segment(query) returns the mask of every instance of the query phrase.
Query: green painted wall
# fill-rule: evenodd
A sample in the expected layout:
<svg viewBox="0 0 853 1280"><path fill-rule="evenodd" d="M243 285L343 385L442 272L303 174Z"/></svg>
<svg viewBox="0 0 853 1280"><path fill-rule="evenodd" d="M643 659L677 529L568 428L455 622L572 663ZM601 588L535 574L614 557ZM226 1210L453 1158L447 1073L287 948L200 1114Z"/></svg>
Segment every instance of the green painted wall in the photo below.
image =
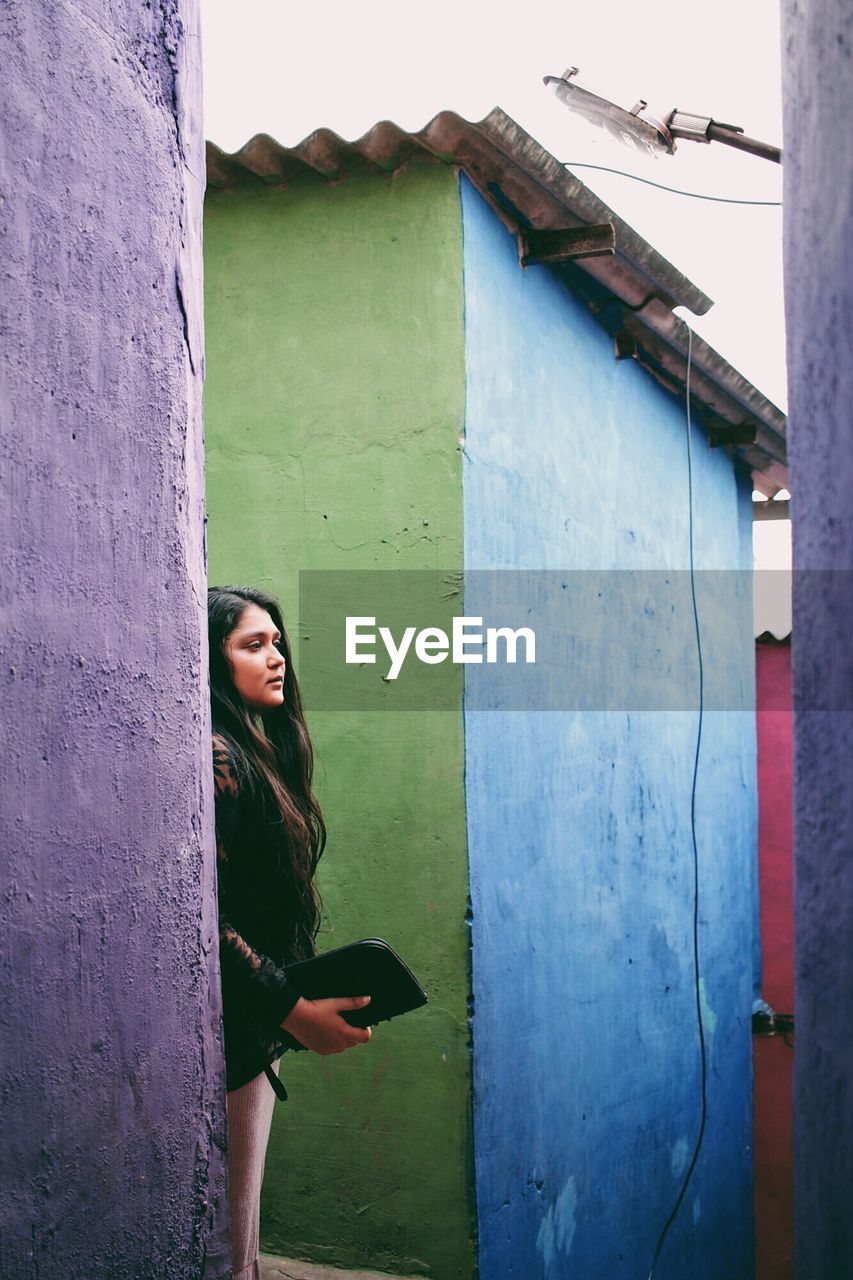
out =
<svg viewBox="0 0 853 1280"><path fill-rule="evenodd" d="M210 582L255 582L281 595L291 635L297 632L298 572L307 569L462 569L461 435L464 418L464 350L461 219L457 176L446 167L414 166L392 178L354 175L333 188L311 178L283 191L257 183L208 196L205 227L207 496ZM468 998L467 872L461 711L310 712L308 717L320 760L318 788L331 833L319 880L334 932L320 935L323 948L366 936L383 935L402 953L431 995L428 1008L379 1028L371 1045L340 1056L285 1055L281 1070L292 1100L276 1107L262 1206L262 1247L270 1251L445 1280L473 1275Z"/></svg>

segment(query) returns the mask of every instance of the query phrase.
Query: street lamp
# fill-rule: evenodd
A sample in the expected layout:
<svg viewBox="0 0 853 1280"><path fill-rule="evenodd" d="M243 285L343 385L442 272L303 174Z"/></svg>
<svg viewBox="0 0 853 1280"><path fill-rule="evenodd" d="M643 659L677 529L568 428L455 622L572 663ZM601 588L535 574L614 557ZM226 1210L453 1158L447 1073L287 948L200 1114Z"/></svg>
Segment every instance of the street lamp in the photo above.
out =
<svg viewBox="0 0 853 1280"><path fill-rule="evenodd" d="M676 151L676 138L706 143L716 141L781 164L781 148L745 136L741 127L716 121L712 118L673 109L663 121L647 112L647 102L641 99L629 111L581 86L576 79L578 67L569 67L561 77L547 76L543 79L562 103L621 141L653 154L663 152L671 155Z"/></svg>

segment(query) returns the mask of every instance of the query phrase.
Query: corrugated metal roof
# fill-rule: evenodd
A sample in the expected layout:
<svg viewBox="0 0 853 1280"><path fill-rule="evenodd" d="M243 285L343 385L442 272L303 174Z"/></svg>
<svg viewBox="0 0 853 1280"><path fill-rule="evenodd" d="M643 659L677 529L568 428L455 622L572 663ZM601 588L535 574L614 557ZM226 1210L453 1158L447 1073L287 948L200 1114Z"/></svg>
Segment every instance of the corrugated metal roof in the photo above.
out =
<svg viewBox="0 0 853 1280"><path fill-rule="evenodd" d="M556 268L609 332L620 335L620 351L629 351L661 384L684 394L689 329L672 311L679 305L701 316L713 302L506 114L496 107L484 120L474 124L449 111L441 112L418 133L408 133L389 121L378 123L357 141L347 142L328 129L319 129L294 147L284 147L264 133L255 136L234 154L226 154L211 142L207 144L207 188L219 192L244 181L259 180L281 188L308 174L332 184L361 169L390 175L411 161L428 161L459 166L514 233L611 224L616 234L614 255L579 259ZM713 438L731 448L752 467L755 486L768 496L788 486L784 414L698 335L692 335L691 390L694 405Z"/></svg>

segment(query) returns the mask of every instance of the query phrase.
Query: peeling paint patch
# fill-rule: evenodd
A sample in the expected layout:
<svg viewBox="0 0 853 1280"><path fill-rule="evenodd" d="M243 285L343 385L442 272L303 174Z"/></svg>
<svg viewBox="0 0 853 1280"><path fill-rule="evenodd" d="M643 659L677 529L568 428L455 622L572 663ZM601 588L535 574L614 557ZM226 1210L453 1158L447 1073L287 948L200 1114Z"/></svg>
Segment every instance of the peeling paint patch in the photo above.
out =
<svg viewBox="0 0 853 1280"><path fill-rule="evenodd" d="M673 1178L679 1178L683 1173L687 1163L689 1150L687 1138L682 1136L674 1143L671 1154L671 1169Z"/></svg>
<svg viewBox="0 0 853 1280"><path fill-rule="evenodd" d="M700 977L699 982L699 991L702 1014L703 1024L707 1032L711 1035L715 1033L717 1025L717 1016L708 1003L704 979Z"/></svg>
<svg viewBox="0 0 853 1280"><path fill-rule="evenodd" d="M576 1228L577 1191L576 1180L573 1175L568 1180L556 1201L548 1210L540 1226L537 1238L537 1247L545 1262L546 1273L550 1274L556 1254L567 1257L571 1248Z"/></svg>
<svg viewBox="0 0 853 1280"><path fill-rule="evenodd" d="M692 1217L694 1225L698 1224L701 1214L701 1201L698 1196L693 1202L692 1209Z"/></svg>

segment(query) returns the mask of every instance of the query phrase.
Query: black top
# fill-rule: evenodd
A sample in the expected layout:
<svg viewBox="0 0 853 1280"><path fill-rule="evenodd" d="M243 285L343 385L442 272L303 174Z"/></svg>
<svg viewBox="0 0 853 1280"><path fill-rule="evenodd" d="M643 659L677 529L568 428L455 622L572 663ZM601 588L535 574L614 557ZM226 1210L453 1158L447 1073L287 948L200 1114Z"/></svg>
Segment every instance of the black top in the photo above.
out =
<svg viewBox="0 0 853 1280"><path fill-rule="evenodd" d="M227 1091L235 1090L258 1075L294 1041L279 1027L301 995L285 976L282 966L314 954L297 943L294 913L296 895L281 834L281 819L261 790L239 775L236 762L224 737L214 733L213 748L215 791L220 954Z"/></svg>

